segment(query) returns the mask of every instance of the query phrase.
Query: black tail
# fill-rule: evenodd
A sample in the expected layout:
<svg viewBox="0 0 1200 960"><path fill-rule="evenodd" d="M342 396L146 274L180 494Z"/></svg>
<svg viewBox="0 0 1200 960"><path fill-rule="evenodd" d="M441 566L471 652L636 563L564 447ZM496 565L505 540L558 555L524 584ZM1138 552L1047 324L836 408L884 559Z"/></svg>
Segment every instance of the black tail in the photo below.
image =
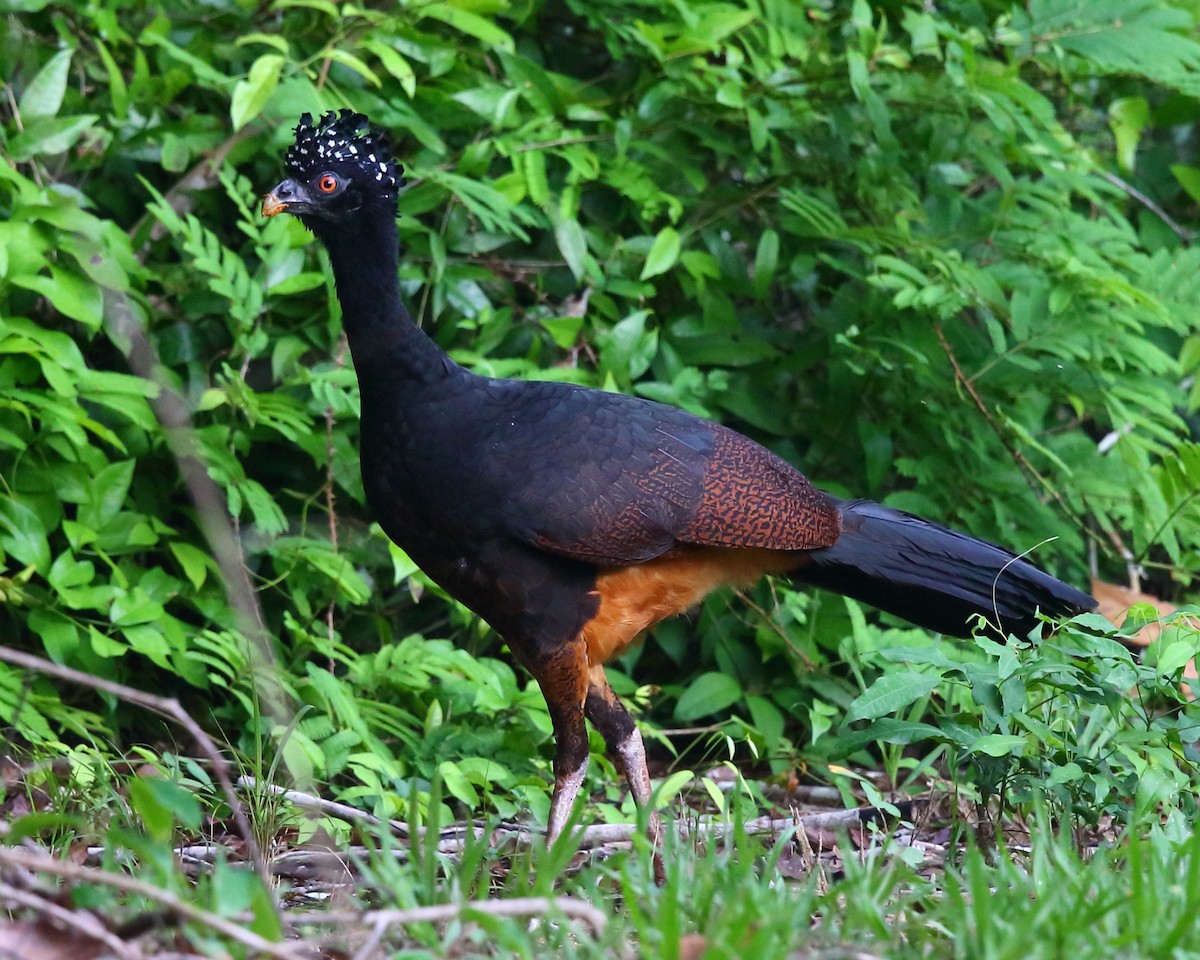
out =
<svg viewBox="0 0 1200 960"><path fill-rule="evenodd" d="M1035 610L1052 617L1072 615L1095 608L1095 599L1048 575L1004 549L903 512L891 510L869 501L858 500L839 503L844 530L835 545L806 553L808 564L794 571L794 578L865 602L926 628L958 637L970 636L976 616L982 615L993 628L987 632L1027 636L1038 622Z"/></svg>

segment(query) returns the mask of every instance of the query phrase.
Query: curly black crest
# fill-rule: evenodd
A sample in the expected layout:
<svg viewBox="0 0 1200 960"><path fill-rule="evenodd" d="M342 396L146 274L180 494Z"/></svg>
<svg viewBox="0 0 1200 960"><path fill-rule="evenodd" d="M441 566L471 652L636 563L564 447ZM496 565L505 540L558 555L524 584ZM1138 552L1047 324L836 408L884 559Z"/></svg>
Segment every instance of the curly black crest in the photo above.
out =
<svg viewBox="0 0 1200 960"><path fill-rule="evenodd" d="M305 180L333 165L351 165L372 182L381 197L392 198L405 182L402 167L391 158L389 137L385 131L372 125L365 116L347 109L336 112L330 111L322 115L315 125L310 113L303 113L295 130L295 142L286 152L285 162L290 172Z"/></svg>

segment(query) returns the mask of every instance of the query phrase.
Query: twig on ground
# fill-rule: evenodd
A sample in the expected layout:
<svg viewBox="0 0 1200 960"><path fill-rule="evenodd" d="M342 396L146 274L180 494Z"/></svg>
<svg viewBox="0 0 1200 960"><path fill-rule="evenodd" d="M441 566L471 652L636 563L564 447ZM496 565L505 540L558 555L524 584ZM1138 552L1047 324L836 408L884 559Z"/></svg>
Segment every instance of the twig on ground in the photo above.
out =
<svg viewBox="0 0 1200 960"><path fill-rule="evenodd" d="M221 917L187 902L166 889L130 876L79 865L26 849L0 846L0 865L48 873L70 880L106 886L132 893L161 904L180 916L204 925L250 949L284 960L301 960L306 955L297 944L278 943L272 942Z"/></svg>
<svg viewBox="0 0 1200 960"><path fill-rule="evenodd" d="M559 897L531 897L466 901L467 902L403 909L387 909L363 912L333 911L301 915L293 914L285 915L285 921L290 925L343 925L370 924L377 930L396 925L452 919L471 913L480 913L492 916L512 916L541 915L558 911L568 918L580 920L588 924L596 935L602 934L607 925L607 918L603 912L589 902L574 897L563 896ZM355 960L362 957L361 949Z"/></svg>
<svg viewBox="0 0 1200 960"><path fill-rule="evenodd" d="M407 839L410 835L409 827L405 823L395 820L385 820L351 806L311 795L303 792L267 783L261 783L251 776L240 776L237 781L237 786L248 791L262 789L287 801L301 809L332 817L349 823L376 826L386 825L395 835Z"/></svg>
<svg viewBox="0 0 1200 960"><path fill-rule="evenodd" d="M100 942L114 955L125 960L133 960L142 956L141 951L136 946L121 939L108 930L95 915L84 910L70 910L45 897L31 891L20 889L0 880L0 901L35 910L39 916L48 918L60 926L72 929L86 938Z"/></svg>
<svg viewBox="0 0 1200 960"><path fill-rule="evenodd" d="M247 856L264 882L269 882L270 874L229 774L229 765L212 740L174 698L164 698L112 681L85 673L6 646L0 646L0 659L57 679L88 687L142 707L182 726L211 763L214 775L230 808L239 833L247 848Z"/></svg>

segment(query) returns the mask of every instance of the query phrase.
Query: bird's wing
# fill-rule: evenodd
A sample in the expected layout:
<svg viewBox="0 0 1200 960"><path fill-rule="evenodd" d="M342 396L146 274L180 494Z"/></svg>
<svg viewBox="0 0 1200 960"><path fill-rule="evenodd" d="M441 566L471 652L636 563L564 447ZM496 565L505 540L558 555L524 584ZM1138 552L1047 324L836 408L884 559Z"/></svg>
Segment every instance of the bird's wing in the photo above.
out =
<svg viewBox="0 0 1200 960"><path fill-rule="evenodd" d="M494 437L487 467L500 494L499 515L508 532L548 552L602 565L622 565L649 560L681 544L799 550L829 546L837 540L839 520L834 502L785 461L738 433L670 407L635 398L551 384L520 392Z"/></svg>

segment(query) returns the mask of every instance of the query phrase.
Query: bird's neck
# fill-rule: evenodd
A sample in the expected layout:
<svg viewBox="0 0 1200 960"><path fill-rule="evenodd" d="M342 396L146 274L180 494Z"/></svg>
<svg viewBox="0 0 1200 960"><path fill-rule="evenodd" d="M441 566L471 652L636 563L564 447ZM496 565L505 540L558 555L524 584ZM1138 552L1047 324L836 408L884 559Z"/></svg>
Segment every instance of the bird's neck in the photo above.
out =
<svg viewBox="0 0 1200 960"><path fill-rule="evenodd" d="M360 382L384 380L398 387L406 383L417 385L438 381L458 369L441 349L415 325L402 300L398 277L398 238L393 214L387 213L360 218L350 230L320 230L318 234L329 254L343 316L343 323Z"/></svg>

